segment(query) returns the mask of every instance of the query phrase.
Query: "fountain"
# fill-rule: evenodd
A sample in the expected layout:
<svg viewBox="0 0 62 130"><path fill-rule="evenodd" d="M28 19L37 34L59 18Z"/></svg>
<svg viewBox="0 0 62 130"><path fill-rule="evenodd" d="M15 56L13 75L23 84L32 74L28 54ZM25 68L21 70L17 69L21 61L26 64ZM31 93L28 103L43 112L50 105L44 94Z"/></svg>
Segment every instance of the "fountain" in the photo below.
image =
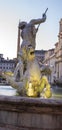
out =
<svg viewBox="0 0 62 130"><path fill-rule="evenodd" d="M38 30L40 23L41 23L45 22L46 18L46 12L45 12L42 17L42 19L36 19L31 20L28 24L25 22L20 22L19 25L19 34L21 29L22 32L21 33L22 40L21 49L19 46L19 50L17 55L18 59L18 62L16 67L14 73L7 72L2 75L9 81L9 82L11 86L17 90L20 95L18 96L0 96L0 129L3 130L13 130L11 129L20 130L58 130L62 130L62 101L58 99L55 99L51 98L52 94L51 90L50 85L46 76L41 76L40 68L35 56L35 48L36 44L35 42L36 34ZM35 24L36 25L39 24L37 28L35 28ZM35 97L37 98L34 98Z"/></svg>

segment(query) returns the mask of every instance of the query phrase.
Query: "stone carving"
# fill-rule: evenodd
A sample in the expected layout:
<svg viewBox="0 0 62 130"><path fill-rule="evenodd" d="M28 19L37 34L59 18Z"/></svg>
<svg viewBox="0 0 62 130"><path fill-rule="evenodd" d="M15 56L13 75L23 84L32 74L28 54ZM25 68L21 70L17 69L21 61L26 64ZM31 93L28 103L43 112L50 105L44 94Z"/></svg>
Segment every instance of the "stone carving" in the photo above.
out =
<svg viewBox="0 0 62 130"><path fill-rule="evenodd" d="M21 78L20 76L20 81L22 79L24 70L22 70L26 68L27 55L28 47L29 46L31 45L34 50L36 46L36 34L38 30L40 24L44 22L45 22L46 18L46 11L42 16L42 18L38 19L32 19L29 23L25 22L19 22L19 28L21 31L22 42L20 50L20 52L18 52L19 62L17 65L16 69L15 70L14 76L17 77L17 75L16 75L18 68L21 72L20 73ZM37 25L38 23L38 27L36 28L35 29L35 25ZM17 78L16 79L17 81Z"/></svg>
<svg viewBox="0 0 62 130"><path fill-rule="evenodd" d="M20 22L19 24L19 28L22 30L21 35L23 41L22 42L21 49L22 47L22 49L26 47L26 49L28 45L32 45L32 46L35 50L36 44L36 34L38 30L38 28L35 28L35 25L45 22L46 18L46 14L43 14L42 18L40 19L33 19L28 23L24 22Z"/></svg>
<svg viewBox="0 0 62 130"><path fill-rule="evenodd" d="M26 95L32 97L36 97L41 96L47 98L51 97L51 93L50 84L49 84L46 76L41 77L41 73L40 68L35 56L36 39L36 34L38 30L40 24L44 22L45 22L46 18L46 13L47 9L44 14L43 14L41 19L33 19L28 23L24 22L20 22L19 24L19 28L21 31L22 43L21 45L20 52L18 52L18 59L19 61L15 69L14 74L13 76L8 76L6 72L6 77L7 79L10 83L12 87L16 88L17 90L20 94L21 95L25 96ZM35 25L37 25L38 23L38 27L36 28L35 29Z"/></svg>

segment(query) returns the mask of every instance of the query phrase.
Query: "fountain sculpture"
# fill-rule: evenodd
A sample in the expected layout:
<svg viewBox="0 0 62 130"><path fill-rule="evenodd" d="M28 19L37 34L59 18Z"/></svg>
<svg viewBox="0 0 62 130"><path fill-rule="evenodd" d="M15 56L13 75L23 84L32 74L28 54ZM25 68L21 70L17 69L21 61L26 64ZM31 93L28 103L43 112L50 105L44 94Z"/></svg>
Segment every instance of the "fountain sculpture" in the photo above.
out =
<svg viewBox="0 0 62 130"><path fill-rule="evenodd" d="M16 88L18 92L21 96L38 97L43 96L41 97L47 98L51 97L52 94L51 93L50 85L46 76L43 76L42 78L40 68L37 60L35 55L36 39L36 34L38 30L40 24L44 22L45 22L46 18L46 14L47 8L45 12L42 16L42 18L38 19L32 19L29 23L22 21L24 22L19 22L19 30L21 30L21 34L22 42L20 49L19 47L20 52L19 50L17 55L18 59L18 62L14 72L14 74L9 74L7 71L4 75L11 85L12 87ZM35 25L38 25L37 29L36 27L35 29Z"/></svg>

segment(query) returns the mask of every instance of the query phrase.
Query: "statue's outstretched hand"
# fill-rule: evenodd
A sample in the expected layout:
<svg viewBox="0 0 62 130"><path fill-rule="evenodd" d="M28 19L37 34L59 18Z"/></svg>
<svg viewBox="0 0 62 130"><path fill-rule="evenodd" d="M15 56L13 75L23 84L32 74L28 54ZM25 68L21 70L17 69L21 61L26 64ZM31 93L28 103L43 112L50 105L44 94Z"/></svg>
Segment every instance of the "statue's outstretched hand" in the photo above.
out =
<svg viewBox="0 0 62 130"><path fill-rule="evenodd" d="M48 7L43 14L42 17L45 21L46 19L46 13L48 9Z"/></svg>
<svg viewBox="0 0 62 130"><path fill-rule="evenodd" d="M42 15L42 18L46 20L46 14L44 12Z"/></svg>

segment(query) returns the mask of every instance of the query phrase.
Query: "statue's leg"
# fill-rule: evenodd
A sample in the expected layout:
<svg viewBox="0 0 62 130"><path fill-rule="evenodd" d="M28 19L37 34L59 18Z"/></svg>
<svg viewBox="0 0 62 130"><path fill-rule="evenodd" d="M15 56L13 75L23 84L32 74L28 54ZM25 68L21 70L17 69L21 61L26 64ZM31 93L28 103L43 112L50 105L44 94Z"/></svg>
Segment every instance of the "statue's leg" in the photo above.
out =
<svg viewBox="0 0 62 130"><path fill-rule="evenodd" d="M42 93L45 87L45 81L44 76L43 76L40 81L39 92Z"/></svg>
<svg viewBox="0 0 62 130"><path fill-rule="evenodd" d="M44 98L48 98L52 96L51 89L50 85L46 76L43 76L41 79L41 83L39 88L40 96L43 96Z"/></svg>
<svg viewBox="0 0 62 130"><path fill-rule="evenodd" d="M23 78L23 62L21 60L17 65L14 72L14 76L16 81L21 81Z"/></svg>
<svg viewBox="0 0 62 130"><path fill-rule="evenodd" d="M46 83L46 88L44 92L44 97L47 98L48 98L52 97L52 93L50 84L48 83Z"/></svg>
<svg viewBox="0 0 62 130"><path fill-rule="evenodd" d="M20 77L20 81L23 81L23 76L24 66L23 62L20 62L19 65Z"/></svg>
<svg viewBox="0 0 62 130"><path fill-rule="evenodd" d="M18 70L19 63L18 62L14 71L14 77L16 81L16 78Z"/></svg>

